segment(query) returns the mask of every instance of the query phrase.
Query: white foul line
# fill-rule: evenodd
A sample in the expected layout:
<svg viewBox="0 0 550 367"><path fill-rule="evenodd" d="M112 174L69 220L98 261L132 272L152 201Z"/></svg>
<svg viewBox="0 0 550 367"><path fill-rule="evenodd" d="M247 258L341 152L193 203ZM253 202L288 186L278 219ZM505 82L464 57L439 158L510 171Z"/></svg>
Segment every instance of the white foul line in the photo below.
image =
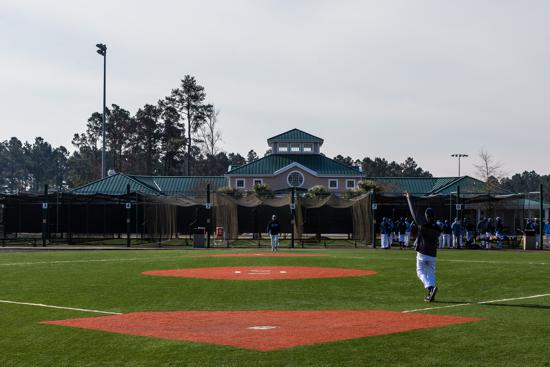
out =
<svg viewBox="0 0 550 367"><path fill-rule="evenodd" d="M5 300L0 300L0 303L10 304L23 305L39 307L48 308L60 309L76 311L96 313L104 314L117 315L122 315L122 313L113 312L97 310L86 309L78 308L65 307L59 306L50 305L34 303L20 302Z"/></svg>
<svg viewBox="0 0 550 367"><path fill-rule="evenodd" d="M502 261L494 260L496 261L486 260L477 260L455 259L444 259L438 258L437 262L452 262L469 263L490 264L501 265L499 264L520 265L547 265L550 263L544 262L524 262L506 261ZM370 257L366 256L362 257L358 256L339 256L335 255L330 257L342 259L349 259L372 260L386 260L411 261L415 261L415 258L395 257L396 258L386 257Z"/></svg>
<svg viewBox="0 0 550 367"><path fill-rule="evenodd" d="M113 262L136 261L146 261L169 260L173 260L178 259L175 257L160 257L156 258L131 258L109 259L99 259L77 260L66 260L48 261L30 262L8 263L0 263L0 266L10 266L33 265L56 264L77 263L82 263L105 262Z"/></svg>
<svg viewBox="0 0 550 367"><path fill-rule="evenodd" d="M415 312L432 310L449 308L465 306L474 305L486 304L502 302L528 299L545 297L550 296L550 294L542 294L536 295L523 297L504 299L494 300L475 302L456 304L444 306L426 308L403 311L401 313L408 313Z"/></svg>

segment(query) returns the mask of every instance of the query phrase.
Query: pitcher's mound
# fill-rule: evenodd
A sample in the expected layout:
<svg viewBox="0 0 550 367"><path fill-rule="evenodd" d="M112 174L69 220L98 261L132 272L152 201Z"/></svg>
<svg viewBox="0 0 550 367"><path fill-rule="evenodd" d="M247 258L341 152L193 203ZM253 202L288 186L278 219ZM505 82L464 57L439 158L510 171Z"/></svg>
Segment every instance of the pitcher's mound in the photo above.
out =
<svg viewBox="0 0 550 367"><path fill-rule="evenodd" d="M111 316L50 321L42 323L118 333L231 346L240 348L267 351L307 345L398 333L418 329L423 329L455 324L461 324L481 320L474 318L395 312L397 311L362 311L333 310L329 311L188 311L166 312L142 312Z"/></svg>
<svg viewBox="0 0 550 367"><path fill-rule="evenodd" d="M377 273L371 270L313 267L287 266L234 266L232 267L217 267L162 270L147 271L142 274L148 275L163 276L195 278L214 279L252 280L294 279L332 278L339 277L350 277L369 276Z"/></svg>

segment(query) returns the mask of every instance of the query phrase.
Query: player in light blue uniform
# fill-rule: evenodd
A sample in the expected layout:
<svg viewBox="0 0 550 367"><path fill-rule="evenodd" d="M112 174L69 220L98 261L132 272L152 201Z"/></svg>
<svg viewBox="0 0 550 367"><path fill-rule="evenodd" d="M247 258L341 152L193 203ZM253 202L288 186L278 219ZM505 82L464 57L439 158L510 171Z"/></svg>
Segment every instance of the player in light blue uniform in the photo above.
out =
<svg viewBox="0 0 550 367"><path fill-rule="evenodd" d="M451 227L453 235L453 248L460 249L462 246L462 225L459 218L455 218L455 220L452 225Z"/></svg>

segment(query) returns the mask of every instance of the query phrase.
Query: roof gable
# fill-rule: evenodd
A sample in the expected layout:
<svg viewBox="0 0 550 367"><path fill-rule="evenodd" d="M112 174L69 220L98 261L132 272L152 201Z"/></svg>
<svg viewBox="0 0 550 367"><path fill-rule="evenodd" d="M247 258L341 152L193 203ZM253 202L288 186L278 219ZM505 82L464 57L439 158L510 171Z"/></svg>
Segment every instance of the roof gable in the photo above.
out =
<svg viewBox="0 0 550 367"><path fill-rule="evenodd" d="M127 185L130 185L130 191L145 194L161 194L161 192L155 188L128 175L117 173L117 174L97 180L71 190L71 192L78 194L91 195L95 194L116 195L122 195L127 193Z"/></svg>
<svg viewBox="0 0 550 367"><path fill-rule="evenodd" d="M328 176L336 175L341 176L363 176L358 168L348 166L319 154L271 154L255 161L231 170L225 175L266 176L273 175L286 167L297 164L310 170L321 176L327 175Z"/></svg>
<svg viewBox="0 0 550 367"><path fill-rule="evenodd" d="M270 144L273 142L301 142L314 143L318 143L322 144L324 140L311 134L305 132L296 128L280 134L272 137L267 140L268 144Z"/></svg>
<svg viewBox="0 0 550 367"><path fill-rule="evenodd" d="M457 188L460 187L461 193L466 195L471 194L486 194L489 192L492 194L511 194L511 192L500 187L488 188L486 183L482 181L469 176L457 177L456 180L438 188L430 194L446 195L457 192Z"/></svg>

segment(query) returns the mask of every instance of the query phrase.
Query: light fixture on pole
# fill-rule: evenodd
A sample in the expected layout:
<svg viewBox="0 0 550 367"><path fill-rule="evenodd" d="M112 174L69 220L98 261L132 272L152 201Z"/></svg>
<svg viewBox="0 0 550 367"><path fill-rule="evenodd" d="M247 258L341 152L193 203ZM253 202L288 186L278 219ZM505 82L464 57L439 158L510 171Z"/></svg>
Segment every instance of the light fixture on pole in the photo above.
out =
<svg viewBox="0 0 550 367"><path fill-rule="evenodd" d="M469 155L460 153L458 153L450 155L455 158L458 158L458 177L462 176L461 175L461 167L460 162L461 158L469 157Z"/></svg>
<svg viewBox="0 0 550 367"><path fill-rule="evenodd" d="M105 134L106 112L106 65L107 45L100 43L95 45L98 48L97 53L102 56L104 60L103 83L103 101L102 124L102 143L101 164L101 178L104 178L106 174L105 157Z"/></svg>

